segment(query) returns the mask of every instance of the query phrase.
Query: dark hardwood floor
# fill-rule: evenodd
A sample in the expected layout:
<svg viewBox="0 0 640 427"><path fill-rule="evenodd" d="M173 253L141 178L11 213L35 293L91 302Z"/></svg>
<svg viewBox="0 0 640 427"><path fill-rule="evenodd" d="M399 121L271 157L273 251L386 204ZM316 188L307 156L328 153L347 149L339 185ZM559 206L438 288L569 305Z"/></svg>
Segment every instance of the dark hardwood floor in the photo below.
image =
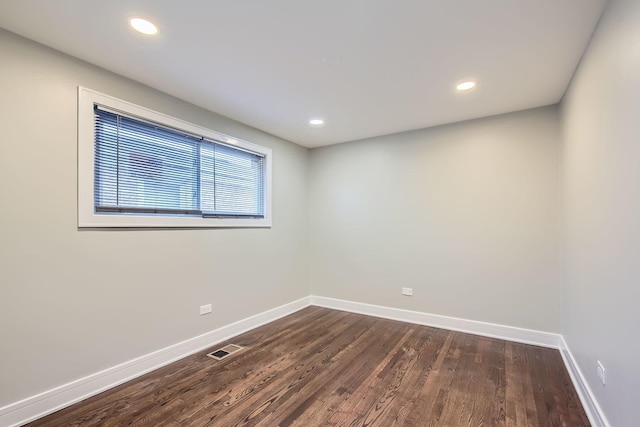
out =
<svg viewBox="0 0 640 427"><path fill-rule="evenodd" d="M229 341L245 348L220 362L201 352L29 424L35 426L305 426L589 426L588 421L557 350L533 346L315 307L309 307L292 315L246 333ZM209 351L228 344L222 343Z"/></svg>

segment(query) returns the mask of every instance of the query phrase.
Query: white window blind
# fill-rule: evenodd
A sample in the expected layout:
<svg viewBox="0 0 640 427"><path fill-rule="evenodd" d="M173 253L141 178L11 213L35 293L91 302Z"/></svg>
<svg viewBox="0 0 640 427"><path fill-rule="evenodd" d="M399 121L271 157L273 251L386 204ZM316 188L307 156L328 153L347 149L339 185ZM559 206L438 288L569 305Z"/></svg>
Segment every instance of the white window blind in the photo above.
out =
<svg viewBox="0 0 640 427"><path fill-rule="evenodd" d="M261 155L153 122L123 114L98 105L94 105L95 128L94 155L94 203L95 213L107 214L142 215L196 216L207 218L265 218L265 157Z"/></svg>

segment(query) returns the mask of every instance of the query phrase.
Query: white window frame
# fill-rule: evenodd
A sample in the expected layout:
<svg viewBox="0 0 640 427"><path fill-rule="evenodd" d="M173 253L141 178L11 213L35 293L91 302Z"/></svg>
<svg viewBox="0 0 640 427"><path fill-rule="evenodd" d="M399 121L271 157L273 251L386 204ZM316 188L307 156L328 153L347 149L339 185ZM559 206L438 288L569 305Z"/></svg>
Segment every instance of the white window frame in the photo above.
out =
<svg viewBox="0 0 640 427"><path fill-rule="evenodd" d="M83 87L78 87L78 227L83 228L123 227L183 228L206 227L210 228L225 227L272 227L272 150L267 148L157 112ZM96 104L133 116L193 134L197 134L220 143L255 153L265 157L264 192L264 200L265 218L206 218L194 216L177 216L144 214L128 214L96 213L94 197L95 161L94 140L95 127L94 108Z"/></svg>

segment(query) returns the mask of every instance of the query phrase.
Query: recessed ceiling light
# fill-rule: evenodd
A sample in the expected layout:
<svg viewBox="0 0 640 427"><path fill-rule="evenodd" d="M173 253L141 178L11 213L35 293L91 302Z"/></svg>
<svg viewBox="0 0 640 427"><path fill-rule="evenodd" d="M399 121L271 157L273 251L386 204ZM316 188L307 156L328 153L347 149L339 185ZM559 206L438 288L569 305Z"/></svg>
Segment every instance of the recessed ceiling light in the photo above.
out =
<svg viewBox="0 0 640 427"><path fill-rule="evenodd" d="M157 34L158 30L156 26L151 22L145 19L139 18L132 18L130 21L130 25L136 30L141 33L148 35L153 35Z"/></svg>
<svg viewBox="0 0 640 427"><path fill-rule="evenodd" d="M465 81L460 83L456 86L456 89L459 91L467 91L474 88L477 84L475 81Z"/></svg>
<svg viewBox="0 0 640 427"><path fill-rule="evenodd" d="M310 125L315 127L319 127L324 125L324 123L325 123L323 119L311 119L309 122Z"/></svg>

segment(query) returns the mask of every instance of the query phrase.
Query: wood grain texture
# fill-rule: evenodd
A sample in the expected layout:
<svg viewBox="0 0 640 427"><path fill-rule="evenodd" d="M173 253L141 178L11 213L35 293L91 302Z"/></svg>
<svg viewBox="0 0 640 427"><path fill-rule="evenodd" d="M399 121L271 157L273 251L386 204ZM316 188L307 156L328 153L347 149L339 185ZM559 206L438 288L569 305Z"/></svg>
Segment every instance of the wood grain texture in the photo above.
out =
<svg viewBox="0 0 640 427"><path fill-rule="evenodd" d="M316 307L309 307L296 313L246 333L208 350L186 358L34 422L28 426L254 426L258 427L371 426L589 426L588 421L557 350L516 343ZM230 343L237 344L245 348L220 362L206 357L206 353Z"/></svg>

